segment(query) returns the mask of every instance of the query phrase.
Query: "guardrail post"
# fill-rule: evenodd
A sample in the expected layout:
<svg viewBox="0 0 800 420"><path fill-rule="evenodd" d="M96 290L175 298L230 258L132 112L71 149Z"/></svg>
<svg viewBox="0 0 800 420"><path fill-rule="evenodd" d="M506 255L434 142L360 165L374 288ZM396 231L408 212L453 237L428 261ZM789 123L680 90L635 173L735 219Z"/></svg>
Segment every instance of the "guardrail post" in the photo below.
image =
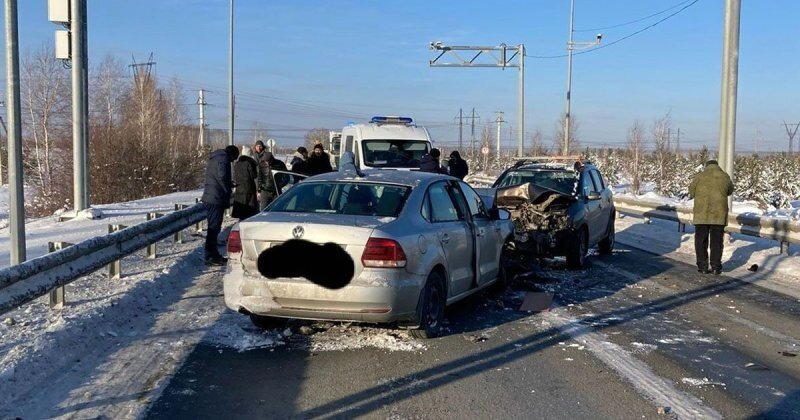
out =
<svg viewBox="0 0 800 420"><path fill-rule="evenodd" d="M108 272L107 276L111 279L121 279L121 259L114 261L108 265ZM110 234L126 228L127 226L119 224L108 224L108 233Z"/></svg>
<svg viewBox="0 0 800 420"><path fill-rule="evenodd" d="M62 309L65 302L65 290L64 286L60 286L50 291L49 296L49 303L51 309ZM74 244L66 242L56 241L58 242L48 242L48 252L50 253L58 251L70 246Z"/></svg>
<svg viewBox="0 0 800 420"><path fill-rule="evenodd" d="M156 259L156 241L147 246L147 258L152 259ZM163 216L163 213L151 212L147 214L147 220L149 221Z"/></svg>
<svg viewBox="0 0 800 420"><path fill-rule="evenodd" d="M203 221L201 220L195 224L195 229L197 233L199 233L203 232ZM195 202L197 204L201 203L201 199L196 197Z"/></svg>
<svg viewBox="0 0 800 420"><path fill-rule="evenodd" d="M780 241L780 253L783 254L789 255L790 253L790 242L786 241Z"/></svg>
<svg viewBox="0 0 800 420"><path fill-rule="evenodd" d="M174 233L174 242L177 244L182 244L183 242L183 232L184 231L180 230ZM175 211L179 211L189 207L188 206L183 204L176 204L174 205Z"/></svg>

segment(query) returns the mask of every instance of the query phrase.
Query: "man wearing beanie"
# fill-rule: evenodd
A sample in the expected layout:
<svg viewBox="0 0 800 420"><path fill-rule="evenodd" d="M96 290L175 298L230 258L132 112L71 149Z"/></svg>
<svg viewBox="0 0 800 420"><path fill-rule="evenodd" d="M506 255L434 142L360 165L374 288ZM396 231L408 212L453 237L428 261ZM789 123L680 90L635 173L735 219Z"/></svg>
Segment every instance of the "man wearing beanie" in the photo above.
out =
<svg viewBox="0 0 800 420"><path fill-rule="evenodd" d="M224 212L230 205L232 191L231 168L231 163L239 157L239 149L235 146L231 145L215 151L209 155L206 171L204 190L201 200L207 207L207 233L205 247L205 264L222 266L228 261L219 254L217 239L220 233Z"/></svg>
<svg viewBox="0 0 800 420"><path fill-rule="evenodd" d="M314 146L312 153L307 162L307 174L311 176L333 171L329 155L325 152L322 144L319 143Z"/></svg>

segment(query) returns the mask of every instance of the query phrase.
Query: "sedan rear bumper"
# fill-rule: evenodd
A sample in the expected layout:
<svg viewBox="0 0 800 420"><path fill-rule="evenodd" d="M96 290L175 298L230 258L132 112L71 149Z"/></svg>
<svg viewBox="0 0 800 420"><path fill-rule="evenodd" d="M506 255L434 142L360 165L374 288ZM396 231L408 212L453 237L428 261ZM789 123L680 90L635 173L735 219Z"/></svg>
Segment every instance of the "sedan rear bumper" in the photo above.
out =
<svg viewBox="0 0 800 420"><path fill-rule="evenodd" d="M238 259L231 259L223 280L225 303L232 310L259 315L303 319L326 320L339 320L380 323L410 321L414 319L417 305L426 277L413 274L401 269L366 269L346 287L336 290L326 289L301 278L289 278L269 279L259 275L253 275L246 273Z"/></svg>

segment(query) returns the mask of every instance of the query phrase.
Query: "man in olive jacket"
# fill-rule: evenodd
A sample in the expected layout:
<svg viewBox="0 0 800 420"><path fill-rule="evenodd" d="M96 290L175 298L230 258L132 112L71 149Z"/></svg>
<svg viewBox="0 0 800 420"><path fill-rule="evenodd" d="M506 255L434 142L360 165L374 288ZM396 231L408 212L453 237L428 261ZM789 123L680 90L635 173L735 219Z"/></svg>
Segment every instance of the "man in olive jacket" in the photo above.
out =
<svg viewBox="0 0 800 420"><path fill-rule="evenodd" d="M729 210L728 205L728 197L732 195L734 188L729 175L723 171L715 160L708 160L703 171L695 176L689 187L690 197L694 198L693 221L695 228L695 244L698 272L720 274L722 270L721 256L722 258L724 228L727 224ZM711 271L709 271L709 241L710 243L710 263Z"/></svg>

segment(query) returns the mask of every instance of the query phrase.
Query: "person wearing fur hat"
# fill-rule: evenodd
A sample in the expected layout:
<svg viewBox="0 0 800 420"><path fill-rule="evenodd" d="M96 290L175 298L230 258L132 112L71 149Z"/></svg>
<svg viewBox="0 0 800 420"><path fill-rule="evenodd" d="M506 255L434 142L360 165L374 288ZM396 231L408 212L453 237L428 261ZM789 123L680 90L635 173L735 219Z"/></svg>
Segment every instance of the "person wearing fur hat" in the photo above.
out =
<svg viewBox="0 0 800 420"><path fill-rule="evenodd" d="M247 146L243 146L241 155L234 165L234 179L235 189L233 195L233 200L232 217L242 220L250 217L258 213L259 209L259 205L257 197L256 180L258 175L257 164L255 160L251 156L251 149Z"/></svg>
<svg viewBox="0 0 800 420"><path fill-rule="evenodd" d="M307 174L311 176L334 171L330 162L330 156L325 152L322 144L319 143L314 146L312 153L307 162Z"/></svg>
<svg viewBox="0 0 800 420"><path fill-rule="evenodd" d="M291 171L296 173L303 174L307 174L307 168L308 152L306 148L302 146L299 146L293 156L293 158L291 161Z"/></svg>
<svg viewBox="0 0 800 420"><path fill-rule="evenodd" d="M216 150L209 155L206 171L204 190L201 200L207 207L207 233L205 245L205 263L211 265L224 265L227 261L218 251L217 238L220 233L224 212L230 205L231 196L233 187L231 176L231 163L236 160L240 153L236 146L230 145L223 149Z"/></svg>

